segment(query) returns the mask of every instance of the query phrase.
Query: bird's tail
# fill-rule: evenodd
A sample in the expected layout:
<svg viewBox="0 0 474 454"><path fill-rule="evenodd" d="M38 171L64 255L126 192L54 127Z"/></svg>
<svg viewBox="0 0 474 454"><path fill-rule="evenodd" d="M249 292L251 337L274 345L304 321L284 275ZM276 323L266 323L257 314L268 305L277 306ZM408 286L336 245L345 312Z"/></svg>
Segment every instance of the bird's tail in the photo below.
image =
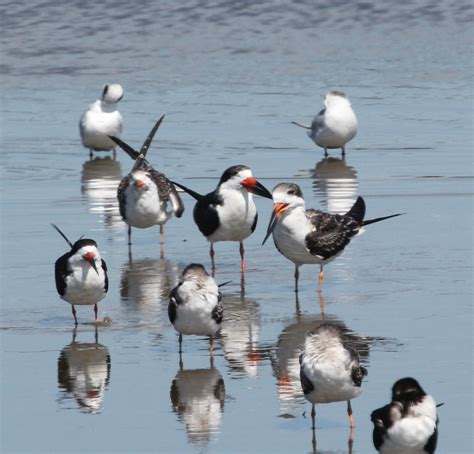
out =
<svg viewBox="0 0 474 454"><path fill-rule="evenodd" d="M124 151L134 160L136 160L140 154L140 153L135 150L129 145L120 139L114 136L107 136L114 142Z"/></svg>
<svg viewBox="0 0 474 454"><path fill-rule="evenodd" d="M198 201L200 201L203 197L202 195L190 189L185 186L173 181L172 180L172 184L183 190L190 195L195 199Z"/></svg>
<svg viewBox="0 0 474 454"><path fill-rule="evenodd" d="M399 216L404 214L406 213L397 213L399 214L395 214L391 215L368 220L362 222L362 226L364 226L382 221L388 219Z"/></svg>
<svg viewBox="0 0 474 454"><path fill-rule="evenodd" d="M366 207L365 202L363 198L359 196L356 201L352 207L346 214L346 215L351 217L352 218L360 225L364 225L363 220L365 215Z"/></svg>
<svg viewBox="0 0 474 454"><path fill-rule="evenodd" d="M291 123L302 128L306 129L311 130L311 127L294 121L291 122Z"/></svg>

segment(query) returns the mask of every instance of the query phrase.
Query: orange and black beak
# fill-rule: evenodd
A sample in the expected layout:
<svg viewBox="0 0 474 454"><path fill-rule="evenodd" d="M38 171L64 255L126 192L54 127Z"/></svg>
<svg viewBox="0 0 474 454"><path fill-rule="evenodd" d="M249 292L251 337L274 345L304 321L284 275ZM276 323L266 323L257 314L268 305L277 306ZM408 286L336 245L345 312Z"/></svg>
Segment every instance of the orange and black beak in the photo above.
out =
<svg viewBox="0 0 474 454"><path fill-rule="evenodd" d="M259 196L267 198L272 199L272 196L270 192L259 182L254 178L252 177L248 177L240 183L247 191Z"/></svg>
<svg viewBox="0 0 474 454"><path fill-rule="evenodd" d="M286 209L288 208L289 204L287 203L276 203L275 202L273 211L271 216L266 235L262 243L262 247L263 246L270 235L273 231L277 223Z"/></svg>
<svg viewBox="0 0 474 454"><path fill-rule="evenodd" d="M95 257L94 253L90 252L87 252L83 257L91 266L95 271L97 274L98 275L99 275L96 263L95 262Z"/></svg>
<svg viewBox="0 0 474 454"><path fill-rule="evenodd" d="M140 179L137 179L135 182L135 187L136 185L137 189L141 190L145 185L144 181Z"/></svg>

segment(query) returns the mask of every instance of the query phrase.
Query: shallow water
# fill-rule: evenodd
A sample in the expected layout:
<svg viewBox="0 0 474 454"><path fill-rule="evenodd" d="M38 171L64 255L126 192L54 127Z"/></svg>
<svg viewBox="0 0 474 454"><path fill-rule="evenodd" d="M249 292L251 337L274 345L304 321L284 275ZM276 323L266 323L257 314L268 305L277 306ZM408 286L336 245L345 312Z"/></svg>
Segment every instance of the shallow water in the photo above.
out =
<svg viewBox="0 0 474 454"><path fill-rule="evenodd" d="M3 86L2 121L2 387L1 446L3 452L313 452L309 406L299 389L297 357L305 332L325 319L347 327L369 373L361 396L353 401L356 426L353 453L372 452L370 411L386 403L394 380L411 374L441 403L439 453L472 453L472 247L473 179L471 2L363 2L301 3L290 5L278 2L143 2L140 7L128 2L40 2L4 2L2 49ZM131 257L115 199L115 185L131 168L131 160L119 151L117 162L100 153L91 161L79 141L77 122L86 105L96 99L104 83L118 81L125 87L125 98L119 105L125 122L124 140L138 147L159 115L167 114L149 153L150 162L170 177L202 192L212 189L224 168L241 162L251 166L255 176L269 188L281 181L295 181L302 187L308 206L343 213L360 194L366 199L368 219L402 211L407 215L368 227L326 271L322 300L316 295L316 267L301 268L301 292L295 301L292 264L277 253L271 241L260 247L272 206L267 200L256 200L260 215L257 231L246 242L248 268L242 290L237 244L217 244L217 282L233 281L224 287L225 321L211 365L207 339L185 338L182 371L179 362L176 335L167 318L168 295L184 266L193 261L209 266L208 245L192 222L192 200L184 195L186 210L182 219L171 219L166 226L165 259L160 259L158 229L135 231ZM54 288L53 263L68 248L49 224L55 221L71 239L84 235L95 238L109 266L110 292L100 306L100 315L113 321L94 330L92 308L79 307L79 328L74 332L69 306L59 299ZM291 121L309 122L320 109L325 91L339 87L347 93L359 118L359 134L348 146L345 162L335 150L328 159ZM348 425L344 403L318 406L316 438L317 453L347 452Z"/></svg>

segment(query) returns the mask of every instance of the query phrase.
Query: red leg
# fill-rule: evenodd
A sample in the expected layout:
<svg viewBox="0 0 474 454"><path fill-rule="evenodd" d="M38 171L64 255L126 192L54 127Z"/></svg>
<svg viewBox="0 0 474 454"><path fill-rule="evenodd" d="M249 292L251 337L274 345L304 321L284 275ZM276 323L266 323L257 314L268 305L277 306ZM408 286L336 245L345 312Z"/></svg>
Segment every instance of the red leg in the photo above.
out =
<svg viewBox="0 0 474 454"><path fill-rule="evenodd" d="M324 275L323 270L323 266L321 265L319 276L318 291L319 293L322 289L322 287Z"/></svg>
<svg viewBox="0 0 474 454"><path fill-rule="evenodd" d="M354 422L352 409L351 406L350 400L348 400L347 403L347 411L349 418L350 427L352 430L355 426Z"/></svg>
<svg viewBox="0 0 474 454"><path fill-rule="evenodd" d="M244 242L240 241L240 248L239 248L241 259L241 271L242 273L245 272L245 263L244 252L245 254L243 243Z"/></svg>

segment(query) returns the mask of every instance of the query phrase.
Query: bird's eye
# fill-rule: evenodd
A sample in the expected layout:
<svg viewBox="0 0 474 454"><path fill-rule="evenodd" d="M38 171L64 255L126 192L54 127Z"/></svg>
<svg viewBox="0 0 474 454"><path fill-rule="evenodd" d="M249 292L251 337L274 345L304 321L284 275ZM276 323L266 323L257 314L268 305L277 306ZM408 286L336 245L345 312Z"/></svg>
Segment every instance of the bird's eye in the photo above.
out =
<svg viewBox="0 0 474 454"><path fill-rule="evenodd" d="M295 191L293 190L289 190L287 193L287 194L292 195L296 194L295 193Z"/></svg>

